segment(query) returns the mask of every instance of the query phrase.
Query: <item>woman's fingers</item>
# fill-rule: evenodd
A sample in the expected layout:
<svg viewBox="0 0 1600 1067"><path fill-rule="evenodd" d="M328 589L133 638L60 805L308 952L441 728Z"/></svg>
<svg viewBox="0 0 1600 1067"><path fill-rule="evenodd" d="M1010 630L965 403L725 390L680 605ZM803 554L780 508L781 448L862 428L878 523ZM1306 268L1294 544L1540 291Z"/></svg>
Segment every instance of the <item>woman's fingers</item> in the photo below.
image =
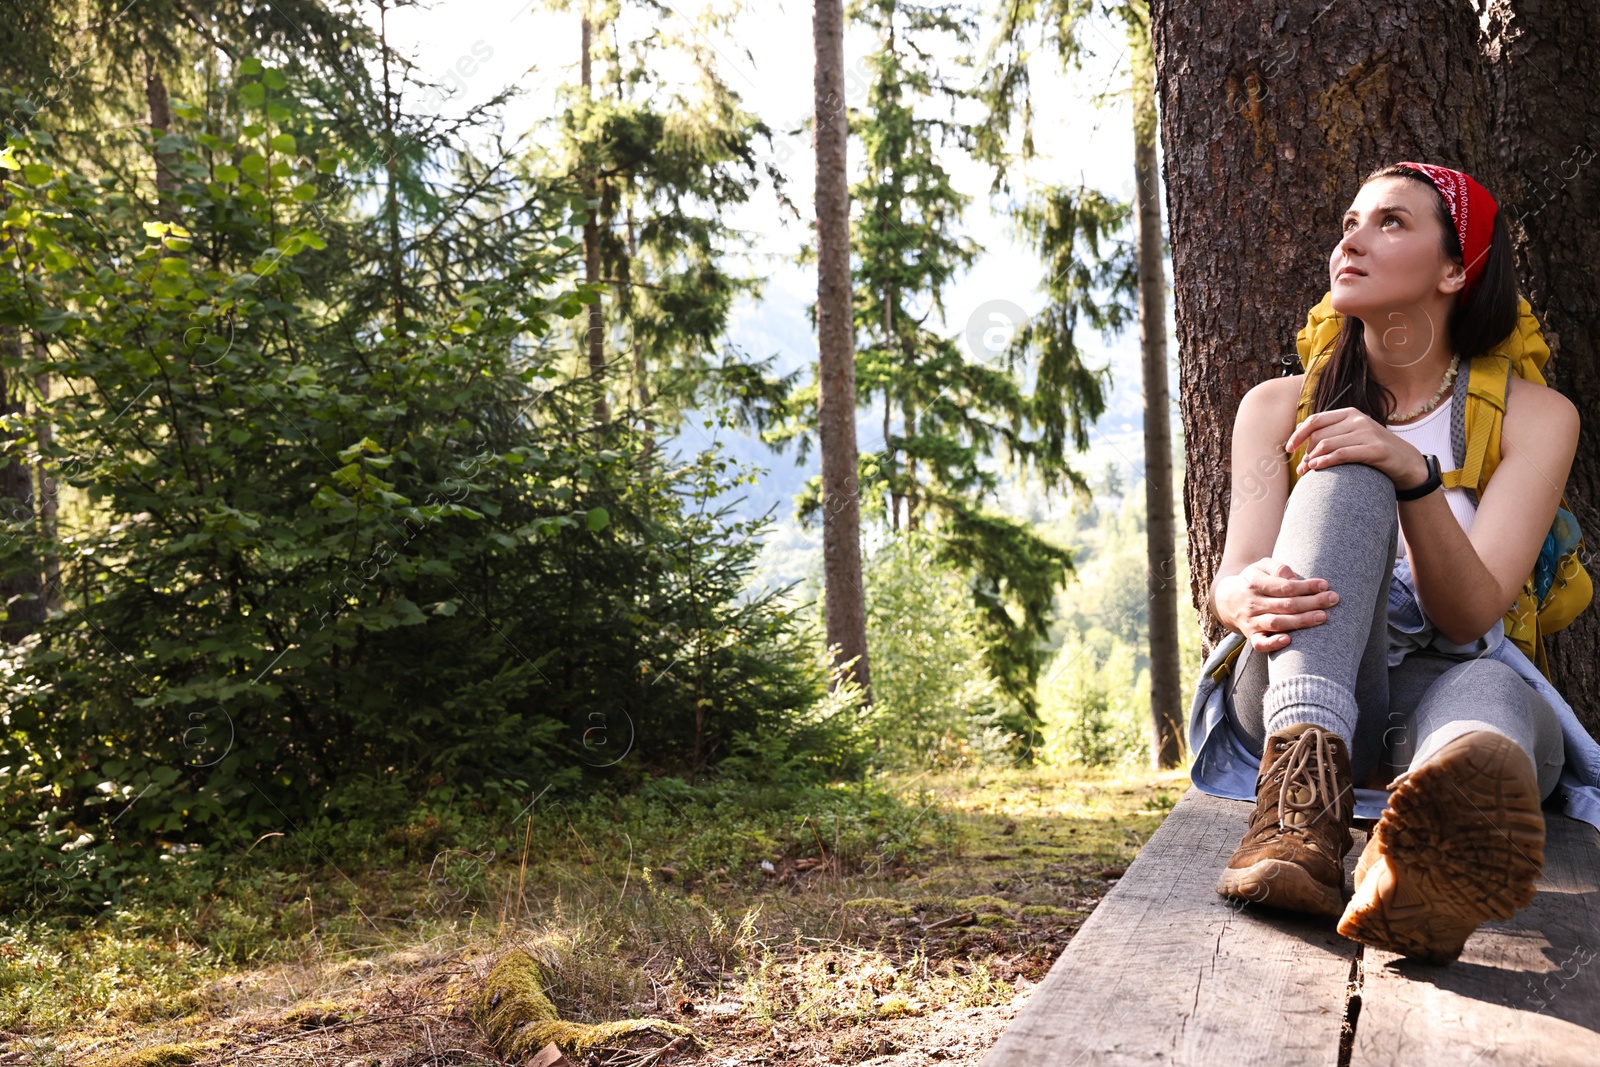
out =
<svg viewBox="0 0 1600 1067"><path fill-rule="evenodd" d="M1252 620L1257 629L1272 632L1281 632L1307 628L1326 621L1326 611L1314 610L1300 613L1265 613L1254 616Z"/></svg>
<svg viewBox="0 0 1600 1067"><path fill-rule="evenodd" d="M1264 604L1264 609L1283 615L1297 616L1325 610L1338 602L1338 593L1329 591L1292 597L1271 599Z"/></svg>
<svg viewBox="0 0 1600 1067"><path fill-rule="evenodd" d="M1286 646L1289 642L1289 635L1285 633L1252 633L1249 638L1253 649L1260 652L1270 652Z"/></svg>
<svg viewBox="0 0 1600 1067"><path fill-rule="evenodd" d="M1289 597L1317 593L1327 589L1327 581L1317 578L1298 579L1285 565L1281 565L1287 572L1286 576L1269 573L1263 574L1259 580L1252 583L1252 591L1260 595L1275 597Z"/></svg>
<svg viewBox="0 0 1600 1067"><path fill-rule="evenodd" d="M1303 458L1308 460L1318 456L1325 455L1341 447L1346 447L1363 443L1368 440L1366 435L1353 431L1334 434L1326 434L1319 437L1317 441L1308 448Z"/></svg>

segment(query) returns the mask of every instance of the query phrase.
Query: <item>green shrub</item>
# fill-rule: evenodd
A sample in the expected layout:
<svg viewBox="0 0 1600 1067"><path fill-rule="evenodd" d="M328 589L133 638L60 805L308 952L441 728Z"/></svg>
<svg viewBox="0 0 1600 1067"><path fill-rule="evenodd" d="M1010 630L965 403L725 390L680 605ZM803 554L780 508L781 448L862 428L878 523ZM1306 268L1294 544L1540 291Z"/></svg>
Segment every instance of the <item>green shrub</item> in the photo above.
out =
<svg viewBox="0 0 1600 1067"><path fill-rule="evenodd" d="M874 703L868 728L881 746L880 761L893 766L954 766L972 762L1005 759L1005 734L998 721L1017 710L986 666L984 641L969 591L959 571L939 561L936 538L923 532L904 532L876 550L866 563L867 627Z"/></svg>
<svg viewBox="0 0 1600 1067"><path fill-rule="evenodd" d="M561 288L573 206L540 187L483 185L457 217L442 216L427 255L462 255L422 282L391 277L382 241L350 240L375 226L370 204L335 179L351 159L286 91L263 104L260 63L246 62L212 113L178 101L163 146L179 185L163 221L114 177L92 181L59 164L49 132L36 124L8 138L6 238L17 266L0 274L0 328L31 340L3 353L6 373L60 384L0 441L0 459L46 463L62 497L56 525L19 511L0 523L1 566L60 565L48 617L0 657L0 907L71 898L99 908L167 842L246 843L269 831L304 835L311 842L406 824L428 791L448 786L494 801L602 776L628 783L654 770L701 775L731 753L739 735L760 736L813 709L825 684L796 611L772 591L748 590L761 520L737 521L705 504L752 475L713 450L670 457L633 412L595 429L593 383L564 372L564 355L537 346L556 320L579 315L594 292ZM419 855L451 836L422 817L408 846ZM433 211L432 189L406 210Z"/></svg>

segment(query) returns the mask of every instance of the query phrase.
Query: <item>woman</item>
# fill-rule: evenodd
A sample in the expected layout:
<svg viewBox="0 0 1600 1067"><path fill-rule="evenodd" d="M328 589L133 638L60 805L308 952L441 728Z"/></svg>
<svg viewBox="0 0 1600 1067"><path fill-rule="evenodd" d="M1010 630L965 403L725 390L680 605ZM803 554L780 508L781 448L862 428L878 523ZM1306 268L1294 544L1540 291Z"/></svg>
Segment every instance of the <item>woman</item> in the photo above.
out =
<svg viewBox="0 0 1600 1067"><path fill-rule="evenodd" d="M1364 943L1437 962L1453 961L1479 922L1508 916L1531 900L1543 860L1542 800L1554 790L1564 764L1563 719L1504 654L1501 619L1529 574L1550 527L1576 450L1580 416L1572 403L1554 390L1513 376L1506 401L1500 465L1476 505L1467 490L1438 488L1437 465L1450 469L1450 403L1458 373L1509 335L1518 319L1510 240L1493 198L1470 177L1448 168L1407 162L1379 169L1365 180L1345 216L1329 261L1332 305L1343 317L1340 337L1316 384L1314 415L1295 423L1303 375L1266 380L1242 398L1231 444L1235 488L1225 549L1209 597L1217 619L1248 642L1227 681L1227 731L1259 761L1251 825L1215 887L1222 896L1340 917L1339 932ZM1380 786L1397 772L1380 819L1357 865L1354 896L1344 903L1342 858L1349 850L1356 784ZM1392 609L1419 604L1416 627L1396 626ZM1284 460L1305 445L1292 494ZM1242 492L1241 479L1270 468L1266 484Z"/></svg>

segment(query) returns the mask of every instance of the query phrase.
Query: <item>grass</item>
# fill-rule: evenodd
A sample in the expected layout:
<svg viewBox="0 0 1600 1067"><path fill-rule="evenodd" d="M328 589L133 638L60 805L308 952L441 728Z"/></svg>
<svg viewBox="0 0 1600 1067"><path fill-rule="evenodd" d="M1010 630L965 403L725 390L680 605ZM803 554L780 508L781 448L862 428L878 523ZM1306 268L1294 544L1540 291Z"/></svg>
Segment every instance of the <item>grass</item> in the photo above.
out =
<svg viewBox="0 0 1600 1067"><path fill-rule="evenodd" d="M497 836L469 820L426 815L397 835L338 843L284 835L230 860L178 856L120 910L89 920L43 914L0 923L0 1061L21 1063L107 1063L139 1053L154 1063L261 1061L388 1063L397 1050L429 1050L430 1063L494 1063L494 1050L469 1009L491 968L515 947L536 961L558 1019L582 1025L652 1017L687 1026L711 1052L856 1063L932 1040L948 1025L952 1042L1003 1026L1002 1010L1036 982L1187 786L1182 774L1047 769L954 771L788 795L735 787L695 790L668 779L630 797L540 803Z"/></svg>

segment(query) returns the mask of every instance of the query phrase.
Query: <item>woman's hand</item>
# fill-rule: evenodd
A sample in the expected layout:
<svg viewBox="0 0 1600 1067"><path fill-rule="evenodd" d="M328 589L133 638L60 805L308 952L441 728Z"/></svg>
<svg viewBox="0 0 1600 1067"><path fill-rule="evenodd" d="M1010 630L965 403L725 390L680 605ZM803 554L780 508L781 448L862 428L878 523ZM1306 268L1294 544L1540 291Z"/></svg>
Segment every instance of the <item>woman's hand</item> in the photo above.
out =
<svg viewBox="0 0 1600 1067"><path fill-rule="evenodd" d="M1326 580L1312 578L1300 579L1288 565L1267 557L1250 564L1237 574L1218 579L1213 588L1213 600L1218 617L1244 635L1257 652L1271 652L1288 646L1290 631L1320 624L1326 620L1326 610L1339 601L1338 593L1329 590Z"/></svg>
<svg viewBox="0 0 1600 1067"><path fill-rule="evenodd" d="M1285 452L1292 454L1302 441L1306 443L1306 450L1296 470L1297 477L1308 471L1351 462L1362 463L1384 472L1398 488L1404 489L1419 485L1429 476L1426 461L1417 448L1357 409L1347 407L1314 413L1297 425L1285 445Z"/></svg>

